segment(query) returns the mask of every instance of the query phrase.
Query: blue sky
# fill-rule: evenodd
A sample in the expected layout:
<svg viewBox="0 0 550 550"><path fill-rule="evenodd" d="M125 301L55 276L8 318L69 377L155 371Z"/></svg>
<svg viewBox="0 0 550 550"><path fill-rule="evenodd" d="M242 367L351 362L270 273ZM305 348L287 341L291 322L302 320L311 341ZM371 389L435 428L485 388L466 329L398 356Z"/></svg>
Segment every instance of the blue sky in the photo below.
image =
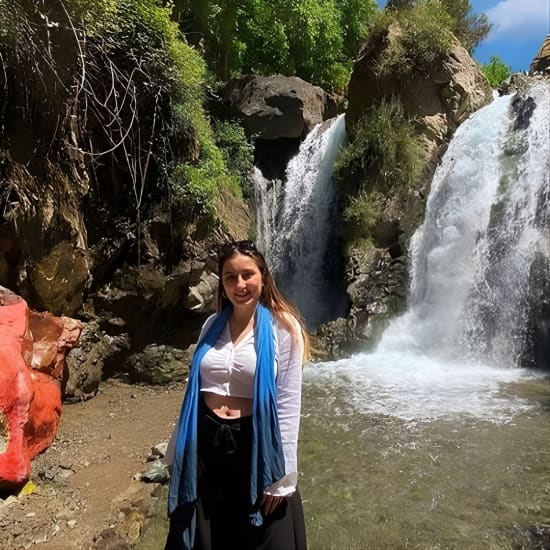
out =
<svg viewBox="0 0 550 550"><path fill-rule="evenodd" d="M480 63L488 62L491 55L496 55L503 59L515 72L528 70L531 62L541 45L545 37L550 31L550 0L470 0L473 13L485 13L488 17L493 26L491 33L477 49L474 53L474 59ZM386 0L376 0L381 8L386 4Z"/></svg>

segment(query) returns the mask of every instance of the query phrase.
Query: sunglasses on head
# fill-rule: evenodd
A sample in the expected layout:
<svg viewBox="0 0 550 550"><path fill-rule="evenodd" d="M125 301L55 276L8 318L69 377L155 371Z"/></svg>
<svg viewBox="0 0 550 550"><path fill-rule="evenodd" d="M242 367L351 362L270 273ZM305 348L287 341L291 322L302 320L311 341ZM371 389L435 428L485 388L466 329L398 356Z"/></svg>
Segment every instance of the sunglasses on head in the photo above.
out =
<svg viewBox="0 0 550 550"><path fill-rule="evenodd" d="M220 248L220 255L224 256L236 250L241 251L252 251L257 252L257 248L253 242L249 240L242 240L240 241L236 241L224 244Z"/></svg>

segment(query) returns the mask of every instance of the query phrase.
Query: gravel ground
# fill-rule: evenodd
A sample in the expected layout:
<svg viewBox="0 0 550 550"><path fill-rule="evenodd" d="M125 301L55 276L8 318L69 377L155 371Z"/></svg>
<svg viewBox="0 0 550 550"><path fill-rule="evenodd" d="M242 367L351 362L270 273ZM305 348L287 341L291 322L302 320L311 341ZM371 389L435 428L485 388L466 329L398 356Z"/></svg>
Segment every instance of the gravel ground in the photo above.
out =
<svg viewBox="0 0 550 550"><path fill-rule="evenodd" d="M133 476L147 469L146 462L152 447L168 439L178 414L184 388L184 384L173 384L168 387L137 386L111 380L103 383L97 396L82 403L64 405L62 416L56 439L50 448L34 460L31 480L36 487L31 493L0 499L0 550L13 550L36 547L42 550L101 549L130 548L139 536L143 522L156 496L161 494L160 486L137 481Z"/></svg>

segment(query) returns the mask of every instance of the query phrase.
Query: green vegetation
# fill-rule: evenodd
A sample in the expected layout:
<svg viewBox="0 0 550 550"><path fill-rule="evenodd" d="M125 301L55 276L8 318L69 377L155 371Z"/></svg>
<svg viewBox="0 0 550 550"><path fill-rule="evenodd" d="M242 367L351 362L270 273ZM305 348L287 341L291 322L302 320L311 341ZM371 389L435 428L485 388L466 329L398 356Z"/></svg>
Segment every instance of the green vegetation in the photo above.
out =
<svg viewBox="0 0 550 550"><path fill-rule="evenodd" d="M369 238L373 228L383 214L384 196L415 185L420 173L422 158L422 150L413 128L411 121L407 120L400 102L396 98L381 101L364 114L354 130L353 139L341 151L335 164L334 171L336 181L348 201L344 213L344 232L348 243Z"/></svg>
<svg viewBox="0 0 550 550"><path fill-rule="evenodd" d="M372 231L376 225L377 220L380 213L380 208L383 204L383 195L376 191L367 192L366 190L362 189L357 196L352 196L343 214L344 224L344 236L345 240L348 244L354 244L360 241L364 241L371 242Z"/></svg>
<svg viewBox="0 0 550 550"><path fill-rule="evenodd" d="M215 126L216 143L222 153L229 172L236 180L239 191L246 198L250 198L251 194L251 174L253 169L254 153L254 147L247 139L245 135L244 130L239 124L230 122L218 122Z"/></svg>
<svg viewBox="0 0 550 550"><path fill-rule="evenodd" d="M390 0L387 10L378 10L375 0L131 0L19 0L0 0L0 57L3 93L0 99L0 125L6 137L13 128L24 128L35 147L29 168L57 147L63 150L70 129L78 147L94 165L97 193L115 201L128 215L155 206L169 197L173 206L192 216L212 216L220 187L238 196L249 197L253 149L237 123L213 123L203 108L206 85L242 73L296 75L330 90L345 91L353 61L364 38L383 38L393 22L398 22L399 34L378 60L377 73L402 77L435 63L450 47L453 32L472 50L490 29L484 16L471 16L469 0ZM384 102L372 109L356 127L354 139L342 153L337 168L341 181L369 181L374 173L386 188L411 184L415 180L418 155L411 127L397 101ZM350 189L349 221L367 206L370 190L362 184ZM485 71L492 84L502 76L502 65L493 59ZM8 147L7 138L0 135L0 147ZM124 206L120 196L128 197Z"/></svg>
<svg viewBox="0 0 550 550"><path fill-rule="evenodd" d="M41 0L22 0L16 3L0 0L0 16L4 24L0 36L0 52L7 93L0 98L0 124L6 131L28 125L39 156L47 157L53 149L63 150L69 120L74 129L79 148L93 164L97 183L93 190L127 214L137 213L138 225L142 212L169 198L175 207L185 207L182 214L191 216L211 214L214 210L218 188L222 187L241 197L241 170L245 165L228 164L229 155L221 150L203 105L207 74L206 63L197 50L183 40L178 25L172 20L173 5L160 0L67 0L51 3ZM115 179L117 186L109 185Z"/></svg>
<svg viewBox="0 0 550 550"><path fill-rule="evenodd" d="M397 186L412 186L417 179L419 173L421 150L411 124L406 117L401 104L397 98L382 100L363 115L353 132L353 139L343 148L336 161L334 171L337 181L344 182L363 180L371 174L376 174L385 189L390 189ZM359 192L361 188L350 188L347 182L347 191L353 194Z"/></svg>
<svg viewBox="0 0 550 550"><path fill-rule="evenodd" d="M482 65L481 70L487 78L492 88L497 88L503 84L508 79L512 73L511 67L506 64L499 56L490 56L490 62Z"/></svg>
<svg viewBox="0 0 550 550"><path fill-rule="evenodd" d="M273 0L266 2L259 0L175 0L175 9L183 31L190 42L202 50L211 70L219 80L225 80L231 76L244 73L267 74L279 73L299 76L310 82L332 89L343 90L347 84L353 59L361 42L367 35L370 22L377 10L375 0Z"/></svg>
<svg viewBox="0 0 550 550"><path fill-rule="evenodd" d="M370 39L373 40L386 34L394 22L398 24L395 37L384 50L377 63L377 73L381 76L402 76L414 70L424 71L444 56L449 50L452 44L452 18L439 2L426 1L398 10L386 10L380 13L374 23Z"/></svg>
<svg viewBox="0 0 550 550"><path fill-rule="evenodd" d="M491 27L485 14L474 14L470 13L472 9L470 0L389 0L387 4L387 10L401 11L405 14L410 13L411 8L430 5L432 10L439 11L444 11L449 18L444 28L453 33L471 54L489 33Z"/></svg>

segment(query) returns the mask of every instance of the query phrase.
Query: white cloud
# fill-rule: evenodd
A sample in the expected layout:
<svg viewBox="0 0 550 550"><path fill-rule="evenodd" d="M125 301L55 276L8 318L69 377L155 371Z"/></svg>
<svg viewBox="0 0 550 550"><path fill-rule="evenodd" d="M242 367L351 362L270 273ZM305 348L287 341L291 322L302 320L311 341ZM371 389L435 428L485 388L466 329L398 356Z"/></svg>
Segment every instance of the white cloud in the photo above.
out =
<svg viewBox="0 0 550 550"><path fill-rule="evenodd" d="M543 37L549 32L550 18L550 0L502 0L490 9L484 10L493 26L493 28L487 40L500 39L508 39L516 42L520 42L531 39L535 37Z"/></svg>

